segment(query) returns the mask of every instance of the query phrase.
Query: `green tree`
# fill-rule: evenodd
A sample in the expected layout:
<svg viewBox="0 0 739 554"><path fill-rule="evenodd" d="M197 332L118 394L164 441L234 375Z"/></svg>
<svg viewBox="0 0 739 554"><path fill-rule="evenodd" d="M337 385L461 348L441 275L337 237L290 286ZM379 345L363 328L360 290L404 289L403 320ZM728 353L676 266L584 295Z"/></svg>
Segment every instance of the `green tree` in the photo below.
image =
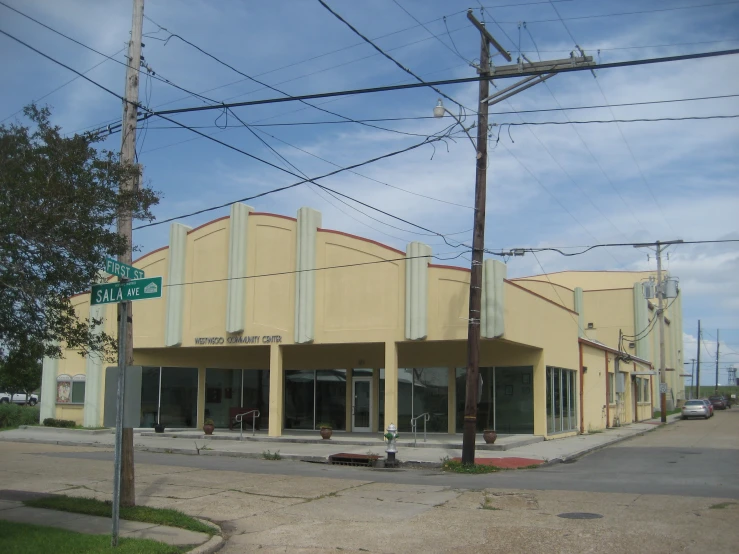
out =
<svg viewBox="0 0 739 554"><path fill-rule="evenodd" d="M32 124L28 127L18 124L0 125L0 357L11 352L19 352L29 344L43 345L43 356L62 357L62 344L83 354L93 352L111 354L114 345L110 335L91 333L89 320L74 310L70 298L89 289L91 283L97 281L106 256L115 256L125 251L125 240L115 232L115 221L129 209L135 219L152 219L150 208L158 202L158 195L148 187L138 187L132 192L120 191L119 184L130 178L140 179L139 167L120 163L117 154L95 147L101 139L91 134L63 137L58 126L51 125L49 109L32 106L25 108L25 114Z"/></svg>
<svg viewBox="0 0 739 554"><path fill-rule="evenodd" d="M25 342L19 349L9 352L0 363L0 391L7 392L11 395L18 393L25 393L28 400L30 397L30 393L40 387L42 375L42 360L44 353L44 348L42 344Z"/></svg>

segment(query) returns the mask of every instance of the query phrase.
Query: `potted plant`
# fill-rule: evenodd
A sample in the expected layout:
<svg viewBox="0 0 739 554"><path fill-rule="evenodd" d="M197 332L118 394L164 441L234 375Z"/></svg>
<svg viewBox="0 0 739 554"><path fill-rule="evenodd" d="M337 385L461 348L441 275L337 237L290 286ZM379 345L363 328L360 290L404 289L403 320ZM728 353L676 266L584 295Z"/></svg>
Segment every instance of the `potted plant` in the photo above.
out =
<svg viewBox="0 0 739 554"><path fill-rule="evenodd" d="M204 420L203 430L206 435L212 435L213 432L215 427L214 426L214 421L209 418Z"/></svg>
<svg viewBox="0 0 739 554"><path fill-rule="evenodd" d="M489 444L493 444L497 438L497 432L491 429L487 429L483 431L483 437L486 443Z"/></svg>
<svg viewBox="0 0 739 554"><path fill-rule="evenodd" d="M163 433L165 428L164 424L157 422L154 426L155 433Z"/></svg>
<svg viewBox="0 0 739 554"><path fill-rule="evenodd" d="M320 423L318 426L320 430L320 434L323 439L330 439L332 435L332 425L329 423Z"/></svg>

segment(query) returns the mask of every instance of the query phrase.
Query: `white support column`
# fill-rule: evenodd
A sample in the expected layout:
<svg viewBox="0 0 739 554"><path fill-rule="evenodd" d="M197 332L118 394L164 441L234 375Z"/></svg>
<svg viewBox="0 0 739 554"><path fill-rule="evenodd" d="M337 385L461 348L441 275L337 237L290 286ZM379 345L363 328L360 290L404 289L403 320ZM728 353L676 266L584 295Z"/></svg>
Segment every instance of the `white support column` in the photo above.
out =
<svg viewBox="0 0 739 554"><path fill-rule="evenodd" d="M40 398L40 420L42 423L44 419L56 417L56 382L58 371L58 359L45 357L43 360L42 373L41 393Z"/></svg>
<svg viewBox="0 0 739 554"><path fill-rule="evenodd" d="M386 430L389 424L393 424L398 425L398 396L399 392L398 377L398 359L397 344L392 341L385 343L385 387L384 426Z"/></svg>
<svg viewBox="0 0 739 554"><path fill-rule="evenodd" d="M507 274L507 265L497 260L488 259L484 261L483 268L481 314L481 337L486 338L499 338L504 335L505 327L504 281Z"/></svg>
<svg viewBox="0 0 739 554"><path fill-rule="evenodd" d="M182 342L183 316L183 309L185 286L172 286L183 284L186 279L185 270L186 266L187 232L192 228L178 223L173 223L170 228L169 262L166 295L165 347L180 346Z"/></svg>
<svg viewBox="0 0 739 554"><path fill-rule="evenodd" d="M246 289L248 230L248 217L250 212L254 211L253 207L240 203L231 205L230 216L230 226L228 272L228 280L226 314L226 332L231 333L239 333L244 331L246 307Z"/></svg>
<svg viewBox="0 0 739 554"><path fill-rule="evenodd" d="M314 340L315 328L315 277L316 259L316 246L317 230L321 225L322 218L321 213L311 208L303 207L298 210L297 225L297 253L295 283L296 298L295 307L295 343L309 343Z"/></svg>
<svg viewBox="0 0 739 554"><path fill-rule="evenodd" d="M277 342L270 344L270 362L269 377L270 381L269 398L269 424L268 435L272 437L277 437L282 436L284 416L284 379L283 356L282 348Z"/></svg>
<svg viewBox="0 0 739 554"><path fill-rule="evenodd" d="M427 336L428 288L428 265L432 251L431 247L420 242L412 242L407 245L405 273L406 277L405 304L405 337L409 340L424 340Z"/></svg>
<svg viewBox="0 0 739 554"><path fill-rule="evenodd" d="M85 394L83 413L83 426L88 427L96 427L101 425L103 418L102 404L101 402L103 395L101 395L103 379L103 355L91 354L86 357L86 371ZM93 334L99 335L103 330L106 305L90 305L89 316ZM93 327L92 322L96 320L102 323Z"/></svg>

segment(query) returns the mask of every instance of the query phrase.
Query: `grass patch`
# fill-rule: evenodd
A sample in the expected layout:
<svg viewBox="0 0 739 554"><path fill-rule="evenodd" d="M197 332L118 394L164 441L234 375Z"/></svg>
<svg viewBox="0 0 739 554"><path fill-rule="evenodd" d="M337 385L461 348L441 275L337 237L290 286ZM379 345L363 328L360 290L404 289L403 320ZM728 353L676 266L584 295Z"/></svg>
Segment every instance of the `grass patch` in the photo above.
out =
<svg viewBox="0 0 739 554"><path fill-rule="evenodd" d="M725 509L738 504L735 502L724 502L722 503L715 504L710 506L709 509Z"/></svg>
<svg viewBox="0 0 739 554"><path fill-rule="evenodd" d="M501 468L491 465L481 465L477 464L469 465L464 465L461 461L449 460L448 459L443 461L442 465L442 469L446 471L465 474L483 474L501 471Z"/></svg>
<svg viewBox="0 0 739 554"><path fill-rule="evenodd" d="M517 470L532 469L536 469L540 468L542 464L531 464L529 465L516 468Z"/></svg>
<svg viewBox="0 0 739 554"><path fill-rule="evenodd" d="M502 509L492 505L489 497L486 496L484 501L481 505L482 509L494 511L499 511Z"/></svg>
<svg viewBox="0 0 739 554"><path fill-rule="evenodd" d="M672 410L668 410L665 415L670 415L682 413L680 409L676 409ZM661 411L655 411L653 414L653 419L657 419L661 418Z"/></svg>
<svg viewBox="0 0 739 554"><path fill-rule="evenodd" d="M269 451L271 450L267 450L262 452L262 457L266 460L281 460L282 458L279 450L273 453Z"/></svg>
<svg viewBox="0 0 739 554"><path fill-rule="evenodd" d="M0 521L0 533L3 551L16 554L35 554L39 552L72 553L78 554L114 552L118 554L174 554L188 551L190 547L181 547L170 545L147 539L121 538L118 547L114 549L110 546L111 539L110 535L88 535L56 528L4 521Z"/></svg>
<svg viewBox="0 0 739 554"><path fill-rule="evenodd" d="M120 507L120 518L125 520L143 522L180 528L212 535L215 533L213 528L199 521L176 510L155 508L143 506L135 506L131 507ZM64 511L104 517L112 517L112 503L108 501L103 501L90 498L80 498L61 495L24 501L26 506Z"/></svg>

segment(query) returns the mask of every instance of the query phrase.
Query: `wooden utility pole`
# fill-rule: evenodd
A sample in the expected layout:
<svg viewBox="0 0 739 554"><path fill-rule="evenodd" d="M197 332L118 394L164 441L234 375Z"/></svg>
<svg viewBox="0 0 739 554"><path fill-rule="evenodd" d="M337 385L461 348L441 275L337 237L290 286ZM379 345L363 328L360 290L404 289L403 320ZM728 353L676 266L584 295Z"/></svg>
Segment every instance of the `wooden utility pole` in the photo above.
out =
<svg viewBox="0 0 739 554"><path fill-rule="evenodd" d="M136 139L139 93L139 83L142 42L144 0L133 0L133 10L131 34L128 49L125 90L125 100L123 104L122 135L120 159L121 163L134 165L136 161ZM135 489L133 443L133 429L124 427L122 438L121 491L120 506L135 506ZM131 301L124 304L118 304L118 317L126 319L126 335L125 366L131 366L133 362L133 341ZM117 223L117 232L127 240L127 251L119 257L119 261L128 265L132 264L132 219L130 214L120 216ZM135 178L120 185L122 190L133 190L139 187L139 173Z"/></svg>
<svg viewBox="0 0 739 554"><path fill-rule="evenodd" d="M700 398L700 373L701 363L700 359L701 349L701 323L698 319L698 327L697 350L696 377L695 390L696 398Z"/></svg>
<svg viewBox="0 0 739 554"><path fill-rule="evenodd" d="M660 400L661 422L665 424L667 420L666 411L666 388L665 355L664 318L664 310L663 306L664 298L664 285L662 277L662 267L661 262L662 242L656 241L657 257L657 286L659 337L660 373L659 377L660 383Z"/></svg>
<svg viewBox="0 0 739 554"><path fill-rule="evenodd" d="M489 94L489 79L482 79L479 83L476 178L475 193L475 204L469 301L466 386L463 434L462 463L466 465L474 465L475 451L479 365L479 355L481 335L481 295L486 203L488 105L485 101ZM480 74L485 77L490 71L489 41L482 26L481 35ZM475 19L468 11L468 18Z"/></svg>
<svg viewBox="0 0 739 554"><path fill-rule="evenodd" d="M719 382L719 350L720 346L719 337L719 331L717 328L717 337L716 335L717 342L716 359L715 382L715 394L718 394L719 388L718 390Z"/></svg>

